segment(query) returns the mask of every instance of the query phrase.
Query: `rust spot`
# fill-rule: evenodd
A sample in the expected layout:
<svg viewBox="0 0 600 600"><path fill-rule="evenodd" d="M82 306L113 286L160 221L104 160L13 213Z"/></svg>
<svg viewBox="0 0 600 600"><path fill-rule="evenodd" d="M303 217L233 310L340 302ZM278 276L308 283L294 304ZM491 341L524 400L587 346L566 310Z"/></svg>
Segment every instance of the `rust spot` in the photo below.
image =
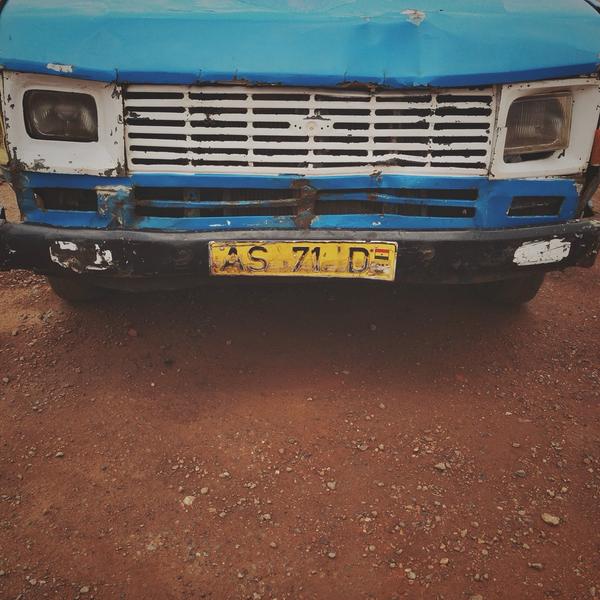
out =
<svg viewBox="0 0 600 600"><path fill-rule="evenodd" d="M296 214L293 218L297 227L303 229L307 229L310 225L315 217L314 211L318 194L316 189L311 186L306 180L297 180L292 183L292 189L298 192L298 198L296 208Z"/></svg>

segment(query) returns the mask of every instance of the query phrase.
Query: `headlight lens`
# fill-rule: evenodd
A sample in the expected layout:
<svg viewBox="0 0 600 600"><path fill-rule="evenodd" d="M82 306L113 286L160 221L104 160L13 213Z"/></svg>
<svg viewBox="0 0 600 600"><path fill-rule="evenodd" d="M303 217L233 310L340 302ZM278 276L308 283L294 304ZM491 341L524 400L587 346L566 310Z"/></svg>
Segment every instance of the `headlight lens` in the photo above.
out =
<svg viewBox="0 0 600 600"><path fill-rule="evenodd" d="M40 90L28 90L23 98L26 127L28 134L35 139L86 142L98 141L98 120L96 103L93 97L87 94L58 91Z"/></svg>
<svg viewBox="0 0 600 600"><path fill-rule="evenodd" d="M552 152L568 148L570 138L573 98L571 92L561 92L555 94L524 97L514 101L509 110L507 121L507 132L504 157L509 158L521 155Z"/></svg>

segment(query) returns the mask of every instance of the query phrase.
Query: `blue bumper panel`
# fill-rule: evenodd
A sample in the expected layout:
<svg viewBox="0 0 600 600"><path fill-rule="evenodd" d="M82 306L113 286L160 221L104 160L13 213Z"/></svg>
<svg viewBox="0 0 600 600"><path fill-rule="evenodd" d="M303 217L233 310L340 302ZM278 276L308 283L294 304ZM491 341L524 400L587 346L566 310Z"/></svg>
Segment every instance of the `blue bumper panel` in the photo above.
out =
<svg viewBox="0 0 600 600"><path fill-rule="evenodd" d="M494 181L484 177L430 177L397 175L334 176L307 178L295 176L250 176L139 174L124 178L26 173L14 181L25 222L65 228L120 229L170 231L214 231L268 229L450 230L513 228L554 224L568 221L576 216L579 197L575 181L567 179L519 180ZM40 199L44 190L94 190L97 197L97 211L48 209ZM513 202L537 202L548 203L556 209L533 216L532 211L510 215Z"/></svg>

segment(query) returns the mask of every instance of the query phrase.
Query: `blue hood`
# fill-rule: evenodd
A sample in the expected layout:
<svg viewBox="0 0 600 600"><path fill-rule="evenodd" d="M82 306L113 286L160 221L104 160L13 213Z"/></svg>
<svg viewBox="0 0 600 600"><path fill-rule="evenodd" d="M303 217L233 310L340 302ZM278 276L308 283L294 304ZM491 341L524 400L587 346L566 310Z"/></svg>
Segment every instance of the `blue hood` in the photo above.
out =
<svg viewBox="0 0 600 600"><path fill-rule="evenodd" d="M0 16L0 62L8 69L112 81L160 83L187 83L237 80L298 85L339 85L357 82L397 87L426 85L445 86L476 85L594 74L598 70L600 59L600 14L583 0L8 0Z"/></svg>

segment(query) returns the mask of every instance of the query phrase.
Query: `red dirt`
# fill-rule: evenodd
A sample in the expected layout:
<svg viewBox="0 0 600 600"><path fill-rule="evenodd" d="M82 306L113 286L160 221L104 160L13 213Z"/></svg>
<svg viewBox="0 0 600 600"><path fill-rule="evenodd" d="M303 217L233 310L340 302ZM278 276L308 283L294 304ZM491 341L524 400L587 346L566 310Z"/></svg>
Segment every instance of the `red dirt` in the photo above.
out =
<svg viewBox="0 0 600 600"><path fill-rule="evenodd" d="M580 599L600 597L600 267L551 275L538 298L524 310L513 312L482 304L460 289L345 285L215 288L137 296L117 295L96 305L74 310L53 296L43 278L21 272L0 274L0 442L0 597L5 598L169 598L470 599ZM544 523L542 512L561 518L558 526Z"/></svg>

